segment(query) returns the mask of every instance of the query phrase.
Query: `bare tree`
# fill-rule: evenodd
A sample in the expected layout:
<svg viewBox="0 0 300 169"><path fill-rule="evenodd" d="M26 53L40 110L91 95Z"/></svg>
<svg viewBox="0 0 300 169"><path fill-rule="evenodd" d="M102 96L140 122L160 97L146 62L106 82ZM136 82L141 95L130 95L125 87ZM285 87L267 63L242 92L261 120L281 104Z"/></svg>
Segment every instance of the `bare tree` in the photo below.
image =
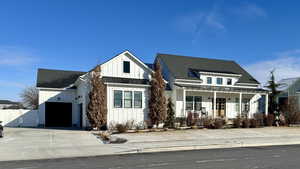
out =
<svg viewBox="0 0 300 169"><path fill-rule="evenodd" d="M157 127L159 123L164 121L165 120L167 115L166 100L164 93L165 89L165 85L166 86L162 76L161 67L159 61L157 60L155 64L155 71L156 72L152 73L152 78L150 84L151 85L150 90L149 109L149 116L151 120L152 124L155 124Z"/></svg>
<svg viewBox="0 0 300 169"><path fill-rule="evenodd" d="M91 90L89 94L89 98L90 100L87 109L87 116L92 127L95 128L101 128L101 127L106 125L107 119L107 114L106 95L106 86L103 81L101 77L101 68L100 66L96 66L91 73L91 78L90 82L91 84Z"/></svg>
<svg viewBox="0 0 300 169"><path fill-rule="evenodd" d="M32 109L37 109L38 107L38 89L35 87L33 86L25 88L21 93L20 96L22 99L22 100L24 107Z"/></svg>

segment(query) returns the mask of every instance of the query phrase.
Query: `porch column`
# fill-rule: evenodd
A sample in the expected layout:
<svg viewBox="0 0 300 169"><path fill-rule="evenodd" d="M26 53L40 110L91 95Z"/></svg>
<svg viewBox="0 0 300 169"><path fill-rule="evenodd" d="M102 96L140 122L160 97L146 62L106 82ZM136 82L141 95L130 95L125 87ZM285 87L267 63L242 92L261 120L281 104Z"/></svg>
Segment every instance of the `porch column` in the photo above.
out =
<svg viewBox="0 0 300 169"><path fill-rule="evenodd" d="M268 115L268 94L266 94L265 97L266 97L265 100L265 114Z"/></svg>
<svg viewBox="0 0 300 169"><path fill-rule="evenodd" d="M242 113L242 93L240 93L239 96L239 114L241 117Z"/></svg>
<svg viewBox="0 0 300 169"><path fill-rule="evenodd" d="M216 97L216 91L214 91L213 96L214 94L213 99L213 118L217 117L216 116L216 99L217 95Z"/></svg>
<svg viewBox="0 0 300 169"><path fill-rule="evenodd" d="M186 116L186 91L184 87L183 90L183 112L182 114L185 118Z"/></svg>

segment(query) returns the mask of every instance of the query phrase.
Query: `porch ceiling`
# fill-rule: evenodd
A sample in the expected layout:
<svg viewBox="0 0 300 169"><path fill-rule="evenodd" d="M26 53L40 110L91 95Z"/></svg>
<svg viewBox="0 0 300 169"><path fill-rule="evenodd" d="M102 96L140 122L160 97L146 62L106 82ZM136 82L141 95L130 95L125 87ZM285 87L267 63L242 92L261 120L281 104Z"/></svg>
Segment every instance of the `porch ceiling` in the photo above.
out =
<svg viewBox="0 0 300 169"><path fill-rule="evenodd" d="M267 90L261 89L246 88L232 87L214 86L202 85L198 85L180 84L174 84L179 87L184 87L188 90L194 90L209 91L213 92L214 91L225 92L242 93L256 93L267 94L268 92Z"/></svg>

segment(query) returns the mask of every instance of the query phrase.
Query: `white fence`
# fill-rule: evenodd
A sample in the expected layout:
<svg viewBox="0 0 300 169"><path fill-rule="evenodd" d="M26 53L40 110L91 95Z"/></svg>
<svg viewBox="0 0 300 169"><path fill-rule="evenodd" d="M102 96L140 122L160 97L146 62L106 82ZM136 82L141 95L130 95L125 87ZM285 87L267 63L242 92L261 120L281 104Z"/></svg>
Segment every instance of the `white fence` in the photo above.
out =
<svg viewBox="0 0 300 169"><path fill-rule="evenodd" d="M9 127L37 127L39 123L38 110L32 110L16 109L17 110L10 109L0 110L0 121L2 121L2 125Z"/></svg>

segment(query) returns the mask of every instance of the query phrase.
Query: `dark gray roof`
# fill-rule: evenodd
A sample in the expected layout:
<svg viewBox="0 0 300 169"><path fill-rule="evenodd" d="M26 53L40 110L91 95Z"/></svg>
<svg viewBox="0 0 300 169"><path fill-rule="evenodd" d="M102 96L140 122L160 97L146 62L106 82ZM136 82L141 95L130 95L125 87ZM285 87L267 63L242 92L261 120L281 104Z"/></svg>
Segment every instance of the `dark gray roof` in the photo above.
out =
<svg viewBox="0 0 300 169"><path fill-rule="evenodd" d="M87 72L71 71L60 70L44 69L38 69L37 79L37 83L36 85L37 87L54 88L63 88L67 87L72 84L76 81L78 77L86 73Z"/></svg>
<svg viewBox="0 0 300 169"><path fill-rule="evenodd" d="M255 79L237 63L233 61L223 60L214 59L202 58L186 56L173 55L169 54L157 54L157 58L164 62L171 73L175 78L188 79L196 79L196 77L193 77L188 75L190 70L204 71L211 72L225 73L236 74L240 74L242 75L239 80L238 83L248 83L259 84L259 82Z"/></svg>
<svg viewBox="0 0 300 169"><path fill-rule="evenodd" d="M9 100L0 100L0 104L20 104L18 102L14 102Z"/></svg>
<svg viewBox="0 0 300 169"><path fill-rule="evenodd" d="M133 84L143 84L147 85L149 84L149 80L147 79L139 79L127 78L113 77L109 77L106 76L102 77L102 78L104 82L113 83L118 83Z"/></svg>

